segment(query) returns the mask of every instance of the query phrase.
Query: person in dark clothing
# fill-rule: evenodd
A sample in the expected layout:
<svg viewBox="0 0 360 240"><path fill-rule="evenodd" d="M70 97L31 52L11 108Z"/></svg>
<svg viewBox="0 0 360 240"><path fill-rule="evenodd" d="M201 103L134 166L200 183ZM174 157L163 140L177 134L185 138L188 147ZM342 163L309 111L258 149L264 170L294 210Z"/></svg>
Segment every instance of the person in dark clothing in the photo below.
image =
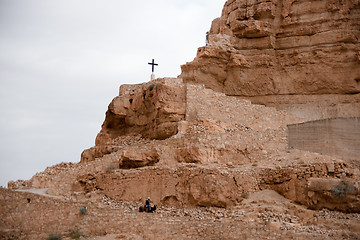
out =
<svg viewBox="0 0 360 240"><path fill-rule="evenodd" d="M147 208L148 212L151 212L150 199L150 198L149 196L145 203L145 207Z"/></svg>

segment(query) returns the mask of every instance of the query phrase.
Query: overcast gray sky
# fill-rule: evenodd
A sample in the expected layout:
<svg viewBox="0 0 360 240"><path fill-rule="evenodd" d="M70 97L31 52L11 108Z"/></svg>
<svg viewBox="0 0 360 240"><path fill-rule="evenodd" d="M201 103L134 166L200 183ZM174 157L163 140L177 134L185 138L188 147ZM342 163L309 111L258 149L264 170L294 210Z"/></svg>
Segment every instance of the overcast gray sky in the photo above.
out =
<svg viewBox="0 0 360 240"><path fill-rule="evenodd" d="M135 1L113 0L0 0L0 181L0 185L7 186L8 180L29 179L37 172L43 171L46 167L62 162L79 162L81 152L85 149L93 146L96 135L99 131L109 103L118 93L118 89L121 84L141 83L150 80L151 68L147 63L154 57L159 66L155 69L157 77L175 77L180 74L180 65L193 60L198 48L205 44L205 33L210 29L212 19L220 16L225 0L139 0Z"/></svg>

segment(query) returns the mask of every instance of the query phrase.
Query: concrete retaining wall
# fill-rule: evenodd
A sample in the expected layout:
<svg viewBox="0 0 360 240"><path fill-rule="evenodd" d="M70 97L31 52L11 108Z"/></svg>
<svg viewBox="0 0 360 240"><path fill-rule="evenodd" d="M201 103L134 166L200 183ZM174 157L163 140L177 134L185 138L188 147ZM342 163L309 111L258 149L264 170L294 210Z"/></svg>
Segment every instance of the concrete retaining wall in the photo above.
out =
<svg viewBox="0 0 360 240"><path fill-rule="evenodd" d="M360 161L360 118L336 118L332 119L329 119L314 121L298 124L288 125L288 144L290 148L293 148L315 152L338 157L348 160L353 160Z"/></svg>

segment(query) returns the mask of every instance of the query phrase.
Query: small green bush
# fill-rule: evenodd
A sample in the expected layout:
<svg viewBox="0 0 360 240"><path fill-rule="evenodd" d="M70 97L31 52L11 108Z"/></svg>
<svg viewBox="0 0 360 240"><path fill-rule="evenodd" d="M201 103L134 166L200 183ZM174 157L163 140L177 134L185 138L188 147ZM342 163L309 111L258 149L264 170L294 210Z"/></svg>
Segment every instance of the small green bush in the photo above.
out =
<svg viewBox="0 0 360 240"><path fill-rule="evenodd" d="M81 231L77 229L73 230L70 230L70 232L69 236L73 239L80 239L82 237L86 237L83 233L79 232Z"/></svg>
<svg viewBox="0 0 360 240"><path fill-rule="evenodd" d="M243 192L241 195L242 198L247 199L249 196L250 195L246 192Z"/></svg>
<svg viewBox="0 0 360 240"><path fill-rule="evenodd" d="M60 235L52 234L46 239L49 240L61 240L62 238Z"/></svg>
<svg viewBox="0 0 360 240"><path fill-rule="evenodd" d="M336 186L336 187L332 189L333 194L339 198L343 198L349 193L350 193L355 190L354 186L344 179Z"/></svg>
<svg viewBox="0 0 360 240"><path fill-rule="evenodd" d="M9 240L14 240L19 239L13 235L11 235L6 239Z"/></svg>
<svg viewBox="0 0 360 240"><path fill-rule="evenodd" d="M80 208L80 215L85 215L87 212L87 207L84 207Z"/></svg>

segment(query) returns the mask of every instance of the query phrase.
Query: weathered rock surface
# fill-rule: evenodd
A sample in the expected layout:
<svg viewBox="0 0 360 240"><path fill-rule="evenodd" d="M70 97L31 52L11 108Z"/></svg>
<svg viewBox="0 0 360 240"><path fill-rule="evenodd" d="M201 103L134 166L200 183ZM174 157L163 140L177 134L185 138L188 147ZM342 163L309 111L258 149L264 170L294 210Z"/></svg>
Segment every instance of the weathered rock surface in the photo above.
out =
<svg viewBox="0 0 360 240"><path fill-rule="evenodd" d="M360 214L348 214L326 210L318 211L309 210L284 198L273 191L262 191L248 195L241 205L229 209L208 207L184 208L160 206L155 214L138 213L137 209L143 202L134 202L120 201L104 196L96 200L77 201L51 198L29 193L0 189L0 239L8 239L31 240L46 239L51 235L61 236L65 240L77 239L81 235L86 235L86 239L95 240L138 239L246 239L312 239L316 240L331 239L356 239L360 237ZM85 214L80 212L85 206L87 210Z"/></svg>
<svg viewBox="0 0 360 240"><path fill-rule="evenodd" d="M199 48L197 56L193 61L182 66L182 72L181 76L185 82L195 82L230 95L253 96L262 95L325 94L351 94L360 93L360 2L356 0L334 1L323 0L306 2L289 0L269 1L262 1L228 0L225 5L221 17L213 21L209 36L209 46Z"/></svg>
<svg viewBox="0 0 360 240"><path fill-rule="evenodd" d="M327 155L302 150L316 151L298 145L309 135L289 135L293 126L296 132L304 122L318 119L360 117L360 22L360 2L356 0L322 0L305 2L292 0L262 1L228 0L221 17L213 21L209 36L209 45L200 49L195 60L182 66L181 78L167 78L154 80L143 84L121 86L119 93L109 105L104 122L93 147L83 151L80 163L63 163L50 167L26 181L9 182L9 190L0 189L0 239L44 239L51 233L64 233L67 237L75 227L90 236L113 234L107 239L264 239L357 239L360 235L360 176L357 146L344 135L358 137L357 131L340 126L340 141L346 153L355 145L355 153L351 152L350 162L337 153L317 151ZM137 208L149 196L159 208L158 215L138 215ZM298 149L289 149L288 145L294 138ZM309 136L322 129L315 125ZM86 206L87 214L81 214L78 210ZM319 131L318 136L336 129ZM324 144L319 147L332 149L330 144ZM318 143L302 144L313 147ZM322 208L343 212L331 212ZM325 124L331 120L318 121ZM43 196L31 194L41 192Z"/></svg>
<svg viewBox="0 0 360 240"><path fill-rule="evenodd" d="M360 117L360 2L356 0L334 1L323 0L306 2L289 0L269 1L255 0L257 1L231 0L226 2L221 17L214 20L208 37L209 45L198 49L197 57L193 61L183 65L181 76L185 82L206 84L205 86L228 95L246 97L254 103L259 103L289 111L308 121L321 119L341 117ZM338 99L335 104L333 99Z"/></svg>
<svg viewBox="0 0 360 240"><path fill-rule="evenodd" d="M356 168L356 163L347 163L337 158L287 149L287 125L299 123L299 119L284 112L264 106L251 104L250 101L228 96L206 88L202 85L183 84L181 79L159 79L143 85L126 86L127 89L141 89L140 94L128 95L121 90L121 97L116 97L110 104L102 129L97 138L95 147L84 151L81 163L77 165L70 164L57 166L35 176L30 181L18 183L29 187L48 188L48 194L78 198L82 196L105 195L117 200L138 201L149 196L158 204L182 207L195 206L205 206L228 207L240 205L243 200L242 195L264 189L273 189L290 199L315 209L325 206L330 209L353 212L360 212L359 194L357 190L343 192L344 196L338 197L333 194L333 201L327 202L322 192L329 191L328 187L315 191L310 183L314 177L335 182L346 176L346 182L355 184L359 181L360 175ZM117 119L130 117L139 120L146 105L151 98L151 106L160 106L170 96L160 91L154 92L153 97L143 98L144 89L155 85L159 89L180 89L177 100L167 102L169 108L183 107L180 114L174 110L168 111L176 116L169 121L174 127L173 135L158 140L154 136L146 138L149 129L147 125L125 125ZM168 114L159 114L147 123L153 125L153 120L163 122L169 118ZM127 115L121 110L129 106L129 97L138 101ZM133 129L138 135L134 136L127 128ZM114 103L120 98L124 99L114 107ZM16 188L16 183L8 186ZM157 112L163 112L160 107Z"/></svg>
<svg viewBox="0 0 360 240"><path fill-rule="evenodd" d="M102 129L96 140L96 147L83 151L81 162L87 162L113 152L117 154L120 160L124 160L124 151L138 153L137 161L147 162L147 155L143 153L156 151L159 156L159 164L164 164L180 162L195 163L223 163L232 162L236 164L254 161L259 157L270 153L275 145L283 151L287 148L286 141L286 125L298 122L297 118L264 106L252 105L249 101L227 96L205 88L201 85L183 84L181 79L161 79L142 85L136 85L132 87L142 90L131 96L121 91L121 96L116 98L110 103ZM143 91L150 86L155 86L153 96L143 97ZM126 124L128 118L133 119L143 119L144 124L132 125ZM129 99L136 99L136 105L134 101L128 114L123 113L129 106ZM149 120L143 109L158 111L158 114L150 114ZM171 128L152 127L157 124L171 126ZM168 94L155 89L172 89ZM162 104L167 104L165 115ZM114 102L123 99L114 108ZM146 107L151 99L150 107ZM120 117L125 122L119 122ZM156 110L151 108L157 105ZM150 129L153 134L149 136ZM139 134L137 137L132 134Z"/></svg>
<svg viewBox="0 0 360 240"><path fill-rule="evenodd" d="M320 95L273 95L265 96L245 97L255 104L260 104L272 107L276 107L276 109L285 111L290 114L294 115L306 121L312 121L333 118L353 118L360 117L360 94L349 95L337 94L324 94Z"/></svg>
<svg viewBox="0 0 360 240"><path fill-rule="evenodd" d="M144 137L152 139L165 139L177 133L177 122L184 119L185 111L185 86L181 84L175 79L162 79L155 82L150 82L146 84L130 85L123 85L120 87L119 96L113 99L108 109L104 123L101 130L96 139L96 145L102 145L107 144L119 136L133 134L140 134Z"/></svg>
<svg viewBox="0 0 360 240"><path fill-rule="evenodd" d="M282 168L274 170L268 170L263 172L261 186L264 188L269 188L278 192L287 198L307 206L312 209L320 209L325 208L347 212L360 212L359 198L360 200L359 181L356 176L359 172L358 169L349 169L346 163L328 161L321 163L313 163L310 165L301 165L294 168Z"/></svg>

